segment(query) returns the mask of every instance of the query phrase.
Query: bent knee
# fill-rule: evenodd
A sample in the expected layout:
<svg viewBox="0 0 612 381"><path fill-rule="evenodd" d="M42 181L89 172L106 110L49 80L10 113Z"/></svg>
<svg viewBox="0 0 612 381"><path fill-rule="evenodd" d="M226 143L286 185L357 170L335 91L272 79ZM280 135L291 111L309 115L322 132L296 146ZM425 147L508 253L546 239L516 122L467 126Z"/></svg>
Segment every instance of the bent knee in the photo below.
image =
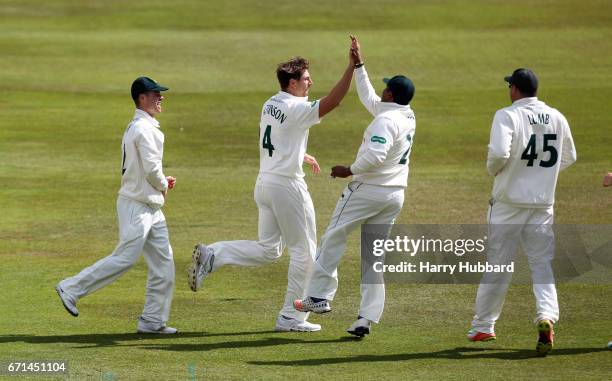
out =
<svg viewBox="0 0 612 381"><path fill-rule="evenodd" d="M265 245L267 246L263 246L264 250L264 256L267 260L274 261L281 257L283 249L281 245Z"/></svg>

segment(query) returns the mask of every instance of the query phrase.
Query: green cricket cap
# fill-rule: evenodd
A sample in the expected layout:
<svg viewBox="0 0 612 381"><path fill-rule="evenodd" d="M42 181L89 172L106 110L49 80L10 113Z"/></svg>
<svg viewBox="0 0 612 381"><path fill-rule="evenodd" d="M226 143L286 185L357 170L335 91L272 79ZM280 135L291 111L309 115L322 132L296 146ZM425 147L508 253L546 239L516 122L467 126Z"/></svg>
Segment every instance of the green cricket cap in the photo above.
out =
<svg viewBox="0 0 612 381"><path fill-rule="evenodd" d="M408 78L402 75L397 75L391 78L384 78L383 81L391 91L393 95L394 102L403 105L408 105L414 95L415 91L415 87L412 81Z"/></svg>
<svg viewBox="0 0 612 381"><path fill-rule="evenodd" d="M135 79L131 86L131 95L133 100L137 100L139 95L147 91L164 91L169 90L169 88L159 84L152 79L151 78L142 76Z"/></svg>
<svg viewBox="0 0 612 381"><path fill-rule="evenodd" d="M538 88L538 79L535 73L531 70L527 68L519 68L514 71L511 75L504 77L504 80L510 84L515 86L523 93L535 93Z"/></svg>

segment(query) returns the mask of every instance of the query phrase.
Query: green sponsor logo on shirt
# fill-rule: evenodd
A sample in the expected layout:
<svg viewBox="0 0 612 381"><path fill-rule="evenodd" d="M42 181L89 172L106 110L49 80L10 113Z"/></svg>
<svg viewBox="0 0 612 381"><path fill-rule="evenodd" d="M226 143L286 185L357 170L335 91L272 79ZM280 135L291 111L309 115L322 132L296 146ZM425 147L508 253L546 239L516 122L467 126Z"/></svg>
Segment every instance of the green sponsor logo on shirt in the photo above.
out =
<svg viewBox="0 0 612 381"><path fill-rule="evenodd" d="M376 136L372 136L371 141L372 142L384 144L386 143L386 139L384 137Z"/></svg>

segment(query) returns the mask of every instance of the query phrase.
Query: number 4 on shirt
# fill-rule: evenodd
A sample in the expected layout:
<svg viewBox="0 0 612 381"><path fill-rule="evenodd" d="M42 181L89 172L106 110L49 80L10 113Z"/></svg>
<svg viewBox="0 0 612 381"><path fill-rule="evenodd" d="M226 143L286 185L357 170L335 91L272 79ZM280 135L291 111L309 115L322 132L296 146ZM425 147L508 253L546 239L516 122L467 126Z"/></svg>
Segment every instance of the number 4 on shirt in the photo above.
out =
<svg viewBox="0 0 612 381"><path fill-rule="evenodd" d="M263 137L262 144L262 148L267 149L268 151L269 157L272 157L273 153L274 149L275 150L274 146L271 141L271 125L267 125Z"/></svg>

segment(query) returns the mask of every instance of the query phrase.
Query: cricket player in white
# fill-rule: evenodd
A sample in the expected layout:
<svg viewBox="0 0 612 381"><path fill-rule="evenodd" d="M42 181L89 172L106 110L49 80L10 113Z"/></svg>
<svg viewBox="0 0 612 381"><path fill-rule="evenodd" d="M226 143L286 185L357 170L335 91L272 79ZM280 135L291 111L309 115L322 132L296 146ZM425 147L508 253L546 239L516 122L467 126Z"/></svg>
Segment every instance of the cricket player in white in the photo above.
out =
<svg viewBox="0 0 612 381"><path fill-rule="evenodd" d="M507 264L515 259L519 242L526 253L532 274L533 290L536 301L536 313L535 322L538 328L537 352L544 355L553 348L553 324L559 319L559 309L551 262L554 256L553 209L555 190L559 173L576 161L576 153L568 122L559 111L546 105L536 97L538 81L532 70L520 68L504 79L509 83L512 105L497 111L492 124L488 153L487 166L489 174L495 177L488 218L490 233L487 259L489 263ZM478 290L472 328L468 333L468 338L473 341L495 340L494 326L501 313L504 300L511 279L512 273L485 274Z"/></svg>
<svg viewBox="0 0 612 381"><path fill-rule="evenodd" d="M284 305L277 318L275 331L317 331L321 329L320 325L306 322L307 314L294 309L293 300L304 296L305 283L311 271L316 251L316 228L314 207L304 179L302 163L306 161L317 167L316 160L306 154L307 143L310 127L320 122L320 118L338 106L350 87L354 64L349 53L349 63L341 79L326 97L310 102L307 96L312 83L307 60L297 57L278 65L277 74L281 90L264 103L261 113L259 140L260 168L253 194L259 210L259 241L244 240L219 242L208 245L198 244L194 249L192 265L188 273L190 288L194 291L198 291L205 276L225 265L258 266L278 260L286 246L290 256L287 290Z"/></svg>
<svg viewBox="0 0 612 381"><path fill-rule="evenodd" d="M358 41L353 37L352 49L355 55L356 67L356 81L359 98L367 110L375 117L366 130L355 161L349 167L337 166L332 169L331 176L344 178L352 175L353 179L344 190L337 204L328 227L321 240L313 273L304 299L295 300L294 305L297 310L323 313L331 311L328 300L333 300L338 286L337 268L346 248L347 236L362 224L382 224L391 226L400 212L404 202L404 193L408 180L408 163L416 126L414 113L409 105L415 90L411 80L403 76L396 76L390 79L385 79L387 86L382 94L382 98L377 96L370 82L364 66ZM378 284L361 284L361 303L357 319L347 331L357 336L363 336L370 333L371 322L378 323L383 311L385 298L385 288L382 282Z"/></svg>
<svg viewBox="0 0 612 381"><path fill-rule="evenodd" d="M125 131L122 142L122 176L117 205L119 228L119 243L112 254L80 272L76 276L63 280L56 286L56 290L67 311L74 316L78 316L76 304L79 299L113 282L133 266L143 252L148 266L148 277L144 310L138 321L137 332L144 333L175 334L177 329L166 326L169 316L173 293L175 270L166 221L161 209L164 204L168 189L174 188L176 178L163 175L162 165L164 136L155 117L161 110L161 103L164 98L159 92L169 90L147 77L139 77L133 83L131 89L132 97L137 107L133 119Z"/></svg>

